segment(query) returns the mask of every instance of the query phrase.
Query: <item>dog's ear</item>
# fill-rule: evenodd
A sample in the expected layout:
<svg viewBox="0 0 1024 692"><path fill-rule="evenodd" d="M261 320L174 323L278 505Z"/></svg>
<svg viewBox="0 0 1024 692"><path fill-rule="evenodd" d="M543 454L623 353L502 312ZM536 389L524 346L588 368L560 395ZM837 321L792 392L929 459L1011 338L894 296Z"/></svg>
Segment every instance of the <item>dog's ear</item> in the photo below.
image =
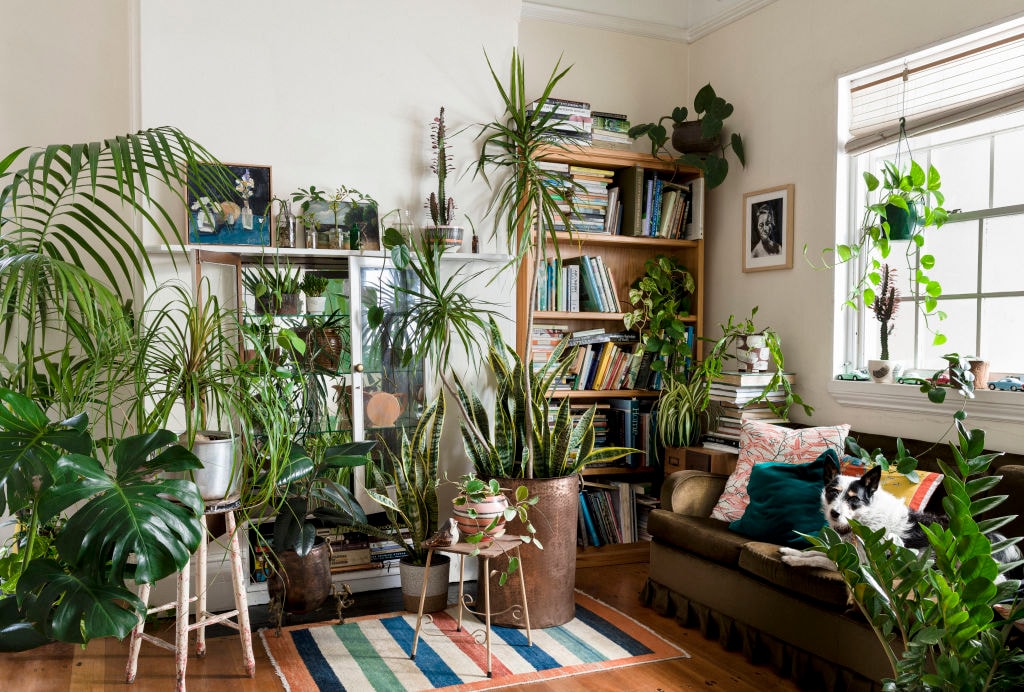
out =
<svg viewBox="0 0 1024 692"><path fill-rule="evenodd" d="M868 495L869 496L873 495L878 489L880 485L882 470L881 466L875 465L870 468L862 477L862 482Z"/></svg>
<svg viewBox="0 0 1024 692"><path fill-rule="evenodd" d="M826 454L825 456L823 472L823 481L825 486L827 486L839 475L840 467L837 458L832 454Z"/></svg>

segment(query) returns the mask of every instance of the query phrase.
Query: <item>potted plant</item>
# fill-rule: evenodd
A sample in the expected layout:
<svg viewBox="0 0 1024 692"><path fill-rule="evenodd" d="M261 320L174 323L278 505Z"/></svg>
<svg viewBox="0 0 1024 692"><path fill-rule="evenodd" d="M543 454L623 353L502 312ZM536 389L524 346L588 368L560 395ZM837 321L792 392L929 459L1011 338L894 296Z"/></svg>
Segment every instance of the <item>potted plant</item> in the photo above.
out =
<svg viewBox="0 0 1024 692"><path fill-rule="evenodd" d="M723 183L730 169L725 154L730 147L741 164L745 167L745 154L741 135L732 132L728 143L721 143L724 120L732 115L734 109L731 104L716 94L710 83L699 90L694 99L694 111L697 120L686 121L690 111L685 107L675 107L670 115L662 116L657 122L641 124L631 127L628 133L631 138L646 136L650 139L652 156L661 156L669 139L669 134L663 123L666 119L673 122L672 145L682 155L676 160L682 164L692 166L704 171L707 188L712 189Z"/></svg>
<svg viewBox="0 0 1024 692"><path fill-rule="evenodd" d="M271 264L264 261L243 268L243 287L254 297L256 314L271 314L292 315L299 314L299 296L302 286L301 271L300 267L293 267L286 258L283 262L276 253Z"/></svg>
<svg viewBox="0 0 1024 692"><path fill-rule="evenodd" d="M306 297L306 313L312 315L318 315L322 314L326 305L326 297L324 295L329 283L329 278L321 274L310 272L306 272L302 279L301 288Z"/></svg>
<svg viewBox="0 0 1024 692"><path fill-rule="evenodd" d="M510 489L502 488L498 480L493 478L486 481L476 477L475 473L463 474L454 484L458 493L453 499L453 518L463 541L474 545L485 546L504 535L507 521L517 518L526 531L520 538L524 543L532 543L539 549L544 548L535 536L536 531L529 517L529 509L536 505L539 497L530 495L526 485L516 486L511 503L506 493ZM519 559L509 555L504 569L498 571L498 586L504 586L510 576L519 569Z"/></svg>
<svg viewBox="0 0 1024 692"><path fill-rule="evenodd" d="M453 198L447 195L446 188L447 174L453 169L452 157L447 148L447 133L445 121L445 109L441 106L438 118L434 119L431 125L431 141L433 153L432 171L437 177L437 190L428 196L426 206L429 212L432 224L425 224L423 228L423 238L431 243L440 243L447 249L459 249L463 242L464 229L455 223L455 203Z"/></svg>
<svg viewBox="0 0 1024 692"><path fill-rule="evenodd" d="M548 361L532 374L516 351L505 343L493 318L490 322L489 364L496 381L494 409L490 415L478 397L456 377L454 386L463 415L460 425L465 447L477 477L495 479L503 486L524 485L529 497L540 496L535 508L545 520L541 527L554 527L544 535L545 550L533 552L526 566L528 600L540 615L530 620L536 627L548 627L566 622L574 616L573 588L575 569L575 530L578 495L578 474L590 463L616 460L637 450L618 447L596 448L593 422L596 409L593 405L576 418L570 414L570 401L564 398L549 420L549 397L554 381L563 374L572 362L564 339L553 351ZM515 626L520 624L507 614L496 614L493 622ZM513 520L511 529L522 535L530 533ZM524 477L527 458L533 458L531 477ZM511 597L492 591L492 598L507 599ZM495 612L503 610L503 606L491 608Z"/></svg>
<svg viewBox="0 0 1024 692"><path fill-rule="evenodd" d="M814 547L836 564L854 602L872 628L892 667L892 677L882 681L885 689L926 689L973 690L1018 689L1022 650L1011 643L1010 632L1024 611L1018 592L1020 582L1015 579L999 580L1001 568L992 555L1020 540L1012 539L993 543L986 534L1008 523L1013 517L994 517L991 512L1006 496L982 496L998 486L1000 475L984 475L999 453L986 453L984 430L967 429L960 414L956 419L957 442L950 442L954 462L939 462L947 495L942 504L949 518L948 526L933 522L924 528L930 546L914 551L888 538L883 530L873 532L851 521L853 540L825 527L818 536L808 536ZM916 468L916 459L903 457L890 462L902 472ZM998 608L1003 608L1003 618L993 616Z"/></svg>
<svg viewBox="0 0 1024 692"><path fill-rule="evenodd" d="M900 292L896 284L896 272L886 264L882 264L880 274L880 281L876 295L869 307L880 324L880 359L868 361L868 370L873 380L878 383L892 383L894 378L894 366L890 359L888 339L895 326L892 321L899 307Z"/></svg>
<svg viewBox="0 0 1024 692"><path fill-rule="evenodd" d="M356 442L346 441L324 447L312 447L310 452L293 440L289 460L278 475L266 474L257 485L272 485L274 524L271 545L275 561L275 573L268 581L268 591L278 617L282 611L302 613L318 609L331 593L330 547L316 531L319 526L334 526L366 521L366 515L348 487L348 479L351 469L369 463L368 455L375 445L374 441Z"/></svg>
<svg viewBox="0 0 1024 692"><path fill-rule="evenodd" d="M937 308L942 292L942 285L928 275L934 267L935 257L925 251L929 229L939 229L949 218L943 206L945 199L941 191L941 177L936 168L930 165L926 174L921 165L912 159L906 169L891 161L882 162L882 180L866 170L863 175L869 197L856 238L850 243L842 243L822 251L820 265L811 261L812 266L831 268L841 264L857 261L852 288L844 304L854 309L872 304L881 286L881 266L895 249L903 247L908 275L912 276L923 298L919 308L927 325L932 316L941 321L946 315ZM892 234L892 223L905 213L918 219L910 226L909 242L895 244ZM933 345L943 345L947 340L946 336L935 330Z"/></svg>

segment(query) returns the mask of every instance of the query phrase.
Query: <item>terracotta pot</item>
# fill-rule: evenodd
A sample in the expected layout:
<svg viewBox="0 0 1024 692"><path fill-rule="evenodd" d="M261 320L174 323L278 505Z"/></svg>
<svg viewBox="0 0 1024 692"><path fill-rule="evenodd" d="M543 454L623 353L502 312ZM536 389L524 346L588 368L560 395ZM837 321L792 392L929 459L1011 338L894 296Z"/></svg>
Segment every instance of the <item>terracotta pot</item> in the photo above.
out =
<svg viewBox="0 0 1024 692"><path fill-rule="evenodd" d="M463 536L484 532L483 542L488 542L505 534L506 524L503 513L509 504L507 499L503 494L494 496L488 496L480 502L468 502L462 505L453 505L453 516L458 526L460 532ZM487 527L497 518L495 526L488 530Z"/></svg>
<svg viewBox="0 0 1024 692"><path fill-rule="evenodd" d="M432 555L423 612L428 613L442 611L447 607L450 557L436 553ZM402 558L399 563L400 579L403 601L403 606L407 611L417 613L422 590L423 578L426 571L425 566L415 565L407 558Z"/></svg>
<svg viewBox="0 0 1024 692"><path fill-rule="evenodd" d="M300 556L293 550L286 550L277 555L279 562L279 568L267 581L270 600L277 602L283 600L284 611L292 613L305 613L317 610L326 600L331 593L332 583L330 567L331 551L329 544L321 537L317 537L314 546L306 556Z"/></svg>
<svg viewBox="0 0 1024 692"><path fill-rule="evenodd" d="M762 332L758 334L738 335L736 348L737 370L742 371L760 372L767 371L770 355L770 351L766 344L766 338Z"/></svg>
<svg viewBox="0 0 1024 692"><path fill-rule="evenodd" d="M970 366L970 370L975 377L974 386L977 389L986 388L989 378L989 370L990 364L988 361L977 359L970 359L968 362Z"/></svg>
<svg viewBox="0 0 1024 692"><path fill-rule="evenodd" d="M701 123L697 121L688 121L678 125L674 126L671 139L673 148L681 154L692 153L707 153L720 148L720 137L705 139L701 137Z"/></svg>
<svg viewBox="0 0 1024 692"><path fill-rule="evenodd" d="M575 617L574 588L575 584L577 515L580 479L576 476L546 479L498 479L503 487L526 486L530 496L539 495L539 503L530 509L530 518L543 545L543 551L531 544L524 545L520 548L526 585L531 628L544 628L565 624ZM505 586L499 586L497 574L490 577L489 589L492 601L492 624L524 628L524 622L516 619L512 606L520 603L519 574L513 574ZM507 534L522 535L527 532L517 518L506 524ZM491 570L501 570L507 563L507 557L492 558Z"/></svg>

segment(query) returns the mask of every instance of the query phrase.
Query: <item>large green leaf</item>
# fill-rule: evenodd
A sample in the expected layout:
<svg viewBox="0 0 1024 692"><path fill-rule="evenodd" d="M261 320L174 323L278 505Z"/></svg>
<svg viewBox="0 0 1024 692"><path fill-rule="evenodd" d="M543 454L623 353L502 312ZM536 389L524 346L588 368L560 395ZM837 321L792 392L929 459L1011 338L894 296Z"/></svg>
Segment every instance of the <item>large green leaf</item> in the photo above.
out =
<svg viewBox="0 0 1024 692"><path fill-rule="evenodd" d="M112 636L122 639L138 624L139 615L146 607L136 595L122 584L105 583L67 573L54 560L36 560L19 580L18 596L25 604L23 611L28 621L38 623L45 635L65 642L86 643L90 638Z"/></svg>
<svg viewBox="0 0 1024 692"><path fill-rule="evenodd" d="M114 456L117 461L117 476L110 476L96 459L78 454L65 455L56 462L65 479L44 492L39 505L40 518L45 521L67 511L81 501L86 500L68 519L56 542L61 558L71 566L113 581L123 581L127 570L138 582L151 583L175 573L185 565L203 537L198 519L205 508L198 490L190 481L151 477L158 471L180 471L202 467L193 454L174 443L176 436L167 430L156 433L128 438L115 448Z"/></svg>

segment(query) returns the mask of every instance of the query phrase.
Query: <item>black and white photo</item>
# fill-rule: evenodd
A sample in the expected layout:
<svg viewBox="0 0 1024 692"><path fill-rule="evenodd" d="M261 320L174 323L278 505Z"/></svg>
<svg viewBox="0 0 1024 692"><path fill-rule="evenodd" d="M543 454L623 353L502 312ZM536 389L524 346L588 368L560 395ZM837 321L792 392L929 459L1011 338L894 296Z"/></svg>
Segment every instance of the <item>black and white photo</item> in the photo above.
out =
<svg viewBox="0 0 1024 692"><path fill-rule="evenodd" d="M792 268L793 228L793 207L794 185L790 184L778 187L744 194L743 272Z"/></svg>

